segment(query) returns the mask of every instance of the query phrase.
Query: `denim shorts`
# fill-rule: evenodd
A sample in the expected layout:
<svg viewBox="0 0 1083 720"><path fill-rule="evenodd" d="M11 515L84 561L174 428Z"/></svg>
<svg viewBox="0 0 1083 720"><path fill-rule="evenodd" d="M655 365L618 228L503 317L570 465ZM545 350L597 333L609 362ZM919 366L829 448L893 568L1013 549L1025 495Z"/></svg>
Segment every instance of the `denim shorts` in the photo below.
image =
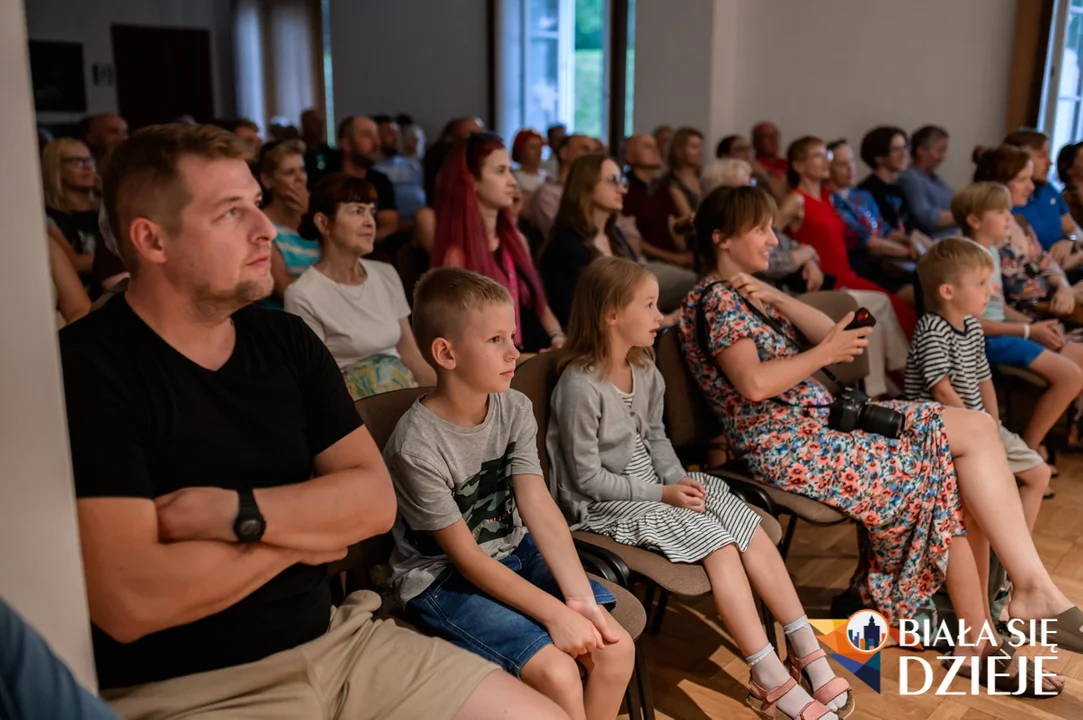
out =
<svg viewBox="0 0 1083 720"><path fill-rule="evenodd" d="M1028 367L1044 350L1043 346L1030 340L1015 336L986 337L986 352L988 363L1023 368Z"/></svg>
<svg viewBox="0 0 1083 720"><path fill-rule="evenodd" d="M423 592L406 604L406 618L422 632L443 638L500 666L507 672L519 677L524 665L551 640L546 628L534 619L488 596L464 578L455 567L447 569ZM530 583L556 597L563 599L562 592L528 533L513 554L499 561ZM608 590L591 580L591 585L596 601L610 610L617 601Z"/></svg>

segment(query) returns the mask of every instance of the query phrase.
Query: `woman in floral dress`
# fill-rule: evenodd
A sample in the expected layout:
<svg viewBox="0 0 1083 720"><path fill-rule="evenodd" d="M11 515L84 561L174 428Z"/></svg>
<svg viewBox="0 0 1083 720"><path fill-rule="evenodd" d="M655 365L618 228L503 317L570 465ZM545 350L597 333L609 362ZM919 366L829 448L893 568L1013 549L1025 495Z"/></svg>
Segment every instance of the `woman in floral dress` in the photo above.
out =
<svg viewBox="0 0 1083 720"><path fill-rule="evenodd" d="M1074 651L1083 650L1083 614L1057 589L1043 566L1027 530L1013 476L1003 453L985 452L997 443L997 426L988 416L935 404L885 403L905 416L904 428L897 440L860 431L845 433L827 428L827 409L807 407L831 403L832 395L811 375L826 365L849 361L864 350L870 329L846 331L851 315L836 324L822 313L751 277L768 263L769 249L777 242L771 229L775 203L761 188L720 188L705 199L696 217L697 250L708 275L689 294L682 309L679 331L686 362L755 477L776 487L828 504L857 521L863 529L862 558L851 585L866 606L875 608L893 622L914 616L944 584L959 615L973 628L988 619L988 599L982 584L988 573L988 552L972 552L990 541L1016 584L1010 609L1013 618L1058 618L1058 641ZM756 310L771 316L781 333L759 317ZM812 347L803 352L793 341Z"/></svg>

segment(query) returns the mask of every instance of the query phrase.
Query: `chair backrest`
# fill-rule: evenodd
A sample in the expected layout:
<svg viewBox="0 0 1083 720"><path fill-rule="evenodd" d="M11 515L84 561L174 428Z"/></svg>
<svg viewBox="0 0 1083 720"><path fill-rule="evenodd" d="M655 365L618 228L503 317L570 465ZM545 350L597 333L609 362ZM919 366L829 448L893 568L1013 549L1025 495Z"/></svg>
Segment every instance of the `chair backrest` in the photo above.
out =
<svg viewBox="0 0 1083 720"><path fill-rule="evenodd" d="M400 419L416 400L431 389L426 387L398 390L363 398L355 402L355 408L378 447L382 452ZM346 557L328 566L331 577L348 570L357 570L361 578L367 578L369 569L375 565L388 563L393 547L393 541L389 532L382 535L372 537L350 547Z"/></svg>
<svg viewBox="0 0 1083 720"><path fill-rule="evenodd" d="M511 387L521 392L529 398L532 404L537 426L537 436L538 454L543 473L548 481L549 470L546 446L546 436L549 417L551 396L559 377L557 366L561 355L560 351L549 351L535 356L518 366Z"/></svg>
<svg viewBox="0 0 1083 720"><path fill-rule="evenodd" d="M676 449L702 445L722 434L721 426L708 404L701 389L690 373L679 346L678 331L673 327L661 335L655 347L657 365L665 382L664 405L664 418L669 439Z"/></svg>
<svg viewBox="0 0 1083 720"><path fill-rule="evenodd" d="M405 389L382 393L361 399L355 402L355 408L381 452L390 438L398 422L416 399L429 392L431 387Z"/></svg>
<svg viewBox="0 0 1083 720"><path fill-rule="evenodd" d="M848 293L839 291L820 291L801 295L798 299L822 312L837 323L848 313L860 309L857 300ZM869 375L869 362L867 353L863 353L851 363L841 363L829 366L829 370L845 384L856 386ZM817 372L816 377L833 391L839 389L821 373Z"/></svg>

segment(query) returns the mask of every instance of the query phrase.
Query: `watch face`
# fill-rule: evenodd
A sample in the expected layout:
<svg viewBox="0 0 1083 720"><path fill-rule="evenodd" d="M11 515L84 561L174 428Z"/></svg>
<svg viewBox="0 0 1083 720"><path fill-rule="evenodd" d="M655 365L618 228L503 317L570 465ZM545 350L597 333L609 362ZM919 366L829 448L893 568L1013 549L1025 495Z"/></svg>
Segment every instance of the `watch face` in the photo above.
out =
<svg viewBox="0 0 1083 720"><path fill-rule="evenodd" d="M237 534L241 537L252 537L258 535L261 529L261 522L257 519L244 519L239 525Z"/></svg>

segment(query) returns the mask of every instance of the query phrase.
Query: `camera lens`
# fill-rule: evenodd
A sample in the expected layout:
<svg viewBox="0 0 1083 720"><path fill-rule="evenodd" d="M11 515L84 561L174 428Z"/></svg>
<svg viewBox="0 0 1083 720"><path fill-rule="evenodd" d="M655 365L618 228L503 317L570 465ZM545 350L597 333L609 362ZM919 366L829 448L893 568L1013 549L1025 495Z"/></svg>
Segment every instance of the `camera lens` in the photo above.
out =
<svg viewBox="0 0 1083 720"><path fill-rule="evenodd" d="M891 439L898 439L904 427L904 414L887 407L867 403L862 409L857 423L858 428L866 432L878 434Z"/></svg>

